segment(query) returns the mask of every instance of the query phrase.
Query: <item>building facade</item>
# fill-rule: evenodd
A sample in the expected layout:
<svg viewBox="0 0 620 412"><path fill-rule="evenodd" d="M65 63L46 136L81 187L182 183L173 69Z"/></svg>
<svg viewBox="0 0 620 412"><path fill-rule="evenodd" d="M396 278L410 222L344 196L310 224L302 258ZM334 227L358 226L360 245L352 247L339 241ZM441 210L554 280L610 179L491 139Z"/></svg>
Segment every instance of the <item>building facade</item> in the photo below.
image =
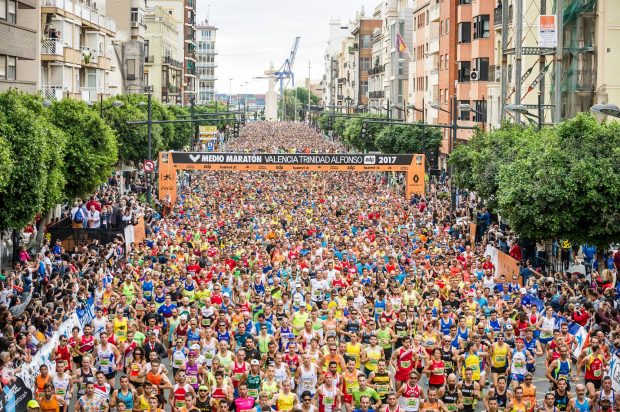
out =
<svg viewBox="0 0 620 412"><path fill-rule="evenodd" d="M115 20L117 29L115 37L112 41L114 55L111 56L113 69L110 78L110 87L114 89L119 93L130 94L144 92L144 88L148 83L148 79L144 75L145 60L148 53L148 43L145 39L146 31L145 17L146 11L146 0L129 0L125 1L115 0L107 0L107 15Z"/></svg>
<svg viewBox="0 0 620 412"><path fill-rule="evenodd" d="M41 92L46 99L60 99L64 97L74 98L90 102L121 92L111 87L111 74L115 69L112 64L115 53L111 43L116 34L116 21L105 14L106 1L42 0L40 12L41 51L40 80Z"/></svg>
<svg viewBox="0 0 620 412"><path fill-rule="evenodd" d="M183 104L182 85L184 76L183 67L184 50L178 42L178 22L174 15L161 7L148 8L145 18L147 29L146 34L147 38L146 42L148 46L145 58L145 77L148 81L148 85L153 87L153 96L163 103Z"/></svg>
<svg viewBox="0 0 620 412"><path fill-rule="evenodd" d="M40 17L39 0L0 0L0 92L11 88L15 88L32 93L37 91L39 79L40 57Z"/></svg>
<svg viewBox="0 0 620 412"><path fill-rule="evenodd" d="M149 0L149 7L160 7L168 13L173 15L177 21L177 43L183 51L183 79L181 83L182 105L188 105L195 98L196 88L196 0Z"/></svg>
<svg viewBox="0 0 620 412"><path fill-rule="evenodd" d="M206 21L196 26L196 41L197 45L196 62L198 85L196 104L206 104L215 100L215 81L217 80L216 73L217 64L216 59L217 54L216 47L216 40L217 28Z"/></svg>
<svg viewBox="0 0 620 412"><path fill-rule="evenodd" d="M324 60L325 65L322 83L325 91L322 103L326 106L331 106L336 105L337 101L338 75L338 58L341 51L341 44L344 39L350 37L350 31L349 26L343 23L338 19L331 19L329 25L329 35L327 47L325 51Z"/></svg>
<svg viewBox="0 0 620 412"><path fill-rule="evenodd" d="M355 50L354 57L357 69L354 76L354 89L352 105L355 107L368 105L369 97L369 78L370 72L373 67L373 50L372 39L375 29L381 29L383 21L379 18L369 17L365 17L362 11L357 17L353 25L352 34L354 38L354 44Z"/></svg>

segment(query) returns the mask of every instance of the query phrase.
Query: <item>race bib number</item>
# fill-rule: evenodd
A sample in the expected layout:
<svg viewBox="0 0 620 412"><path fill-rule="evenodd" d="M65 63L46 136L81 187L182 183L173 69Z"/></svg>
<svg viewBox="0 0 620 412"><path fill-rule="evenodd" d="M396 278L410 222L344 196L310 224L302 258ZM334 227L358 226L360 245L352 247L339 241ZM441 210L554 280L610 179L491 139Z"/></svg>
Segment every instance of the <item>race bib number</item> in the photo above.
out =
<svg viewBox="0 0 620 412"><path fill-rule="evenodd" d="M259 393L258 389L248 389L248 394L249 396L254 398L258 398Z"/></svg>
<svg viewBox="0 0 620 412"><path fill-rule="evenodd" d="M419 404L419 399L417 398L407 398L406 405L411 408L413 409L417 409Z"/></svg>
<svg viewBox="0 0 620 412"><path fill-rule="evenodd" d="M324 397L323 400L323 404L329 406L330 406L334 405L335 401L334 397Z"/></svg>
<svg viewBox="0 0 620 412"><path fill-rule="evenodd" d="M406 369L410 367L411 366L411 362L409 361L403 361L400 363L401 367L401 368Z"/></svg>

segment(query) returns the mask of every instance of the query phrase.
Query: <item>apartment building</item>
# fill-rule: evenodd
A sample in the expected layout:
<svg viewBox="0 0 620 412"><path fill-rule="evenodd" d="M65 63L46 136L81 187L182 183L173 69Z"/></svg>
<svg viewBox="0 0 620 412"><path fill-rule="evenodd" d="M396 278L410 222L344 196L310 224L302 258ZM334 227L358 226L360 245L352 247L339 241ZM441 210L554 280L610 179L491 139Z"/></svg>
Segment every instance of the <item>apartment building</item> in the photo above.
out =
<svg viewBox="0 0 620 412"><path fill-rule="evenodd" d="M423 121L429 123L437 123L437 110L431 107L430 103L438 100L439 90L439 69L440 65L439 40L439 6L439 1L433 0L419 0L414 4L413 21L413 47L411 51L412 57L409 73L409 88L408 99L405 103L406 108L407 120L412 121Z"/></svg>
<svg viewBox="0 0 620 412"><path fill-rule="evenodd" d="M114 53L112 64L115 69L111 74L110 87L123 94L142 93L149 80L144 77L145 57L148 51L148 43L145 39L147 25L145 21L146 7L146 0L107 0L106 15L116 21L116 34L112 42Z"/></svg>
<svg viewBox="0 0 620 412"><path fill-rule="evenodd" d="M148 85L152 87L154 97L164 103L183 104L182 86L184 75L183 70L184 49L178 41L178 21L173 14L161 7L147 8L145 20L147 26L146 37L147 46L145 58L145 77L148 81Z"/></svg>
<svg viewBox="0 0 620 412"><path fill-rule="evenodd" d="M325 65L322 83L325 91L323 99L323 105L335 105L337 101L338 75L338 56L341 51L341 44L344 39L350 37L350 30L348 25L343 23L338 19L331 19L329 23L329 35L327 47L325 51L324 60Z"/></svg>
<svg viewBox="0 0 620 412"><path fill-rule="evenodd" d="M35 0L0 0L0 92L11 88L15 88L32 93L36 92L39 78L40 54L39 32L40 28L39 21L40 16L39 1Z"/></svg>
<svg viewBox="0 0 620 412"><path fill-rule="evenodd" d="M215 92L216 70L217 66L216 59L217 54L216 47L216 40L217 28L205 21L196 26L196 40L197 44L196 63L198 83L197 100L197 104L206 104L215 100Z"/></svg>
<svg viewBox="0 0 620 412"><path fill-rule="evenodd" d="M112 45L117 29L115 20L105 15L106 1L76 0L42 0L40 11L40 30L41 34L40 47L41 56L40 73L40 86L43 96L48 99L75 98L89 102L93 102L117 92L111 88L111 74L114 69L112 62L115 55Z"/></svg>
<svg viewBox="0 0 620 412"><path fill-rule="evenodd" d="M341 48L338 57L337 62L336 83L337 85L334 105L339 108L340 111L344 111L346 107L352 108L355 100L356 73L358 69L358 63L355 54L357 51L357 47L355 43L355 39L351 34L341 42Z"/></svg>
<svg viewBox="0 0 620 412"><path fill-rule="evenodd" d="M177 21L177 42L184 51L183 56L183 79L181 84L182 104L187 105L195 98L196 90L196 0L149 0L149 7L160 7L164 10L173 15Z"/></svg>
<svg viewBox="0 0 620 412"><path fill-rule="evenodd" d="M383 37L382 26L374 29L371 39L371 58L372 66L368 74L368 89L369 89L367 106L379 106L383 105L383 100L385 95L384 88L384 65Z"/></svg>
<svg viewBox="0 0 620 412"><path fill-rule="evenodd" d="M413 47L413 0L388 0L382 4L383 23L382 28L383 35L384 67L384 89L386 106L378 108L378 112L382 112L390 107L388 113L391 118L404 119L406 115L406 110L405 106L408 93L409 67L407 55L399 51L397 44L397 37L399 33L410 51Z"/></svg>
<svg viewBox="0 0 620 412"><path fill-rule="evenodd" d="M383 21L379 18L363 16L363 9L357 16L353 24L352 35L354 39L354 45L353 52L357 69L354 73L353 85L353 101L348 102L350 106L356 107L361 105L366 106L369 101L369 78L370 72L373 67L372 54L373 54L372 43L372 37L375 29L381 29Z"/></svg>

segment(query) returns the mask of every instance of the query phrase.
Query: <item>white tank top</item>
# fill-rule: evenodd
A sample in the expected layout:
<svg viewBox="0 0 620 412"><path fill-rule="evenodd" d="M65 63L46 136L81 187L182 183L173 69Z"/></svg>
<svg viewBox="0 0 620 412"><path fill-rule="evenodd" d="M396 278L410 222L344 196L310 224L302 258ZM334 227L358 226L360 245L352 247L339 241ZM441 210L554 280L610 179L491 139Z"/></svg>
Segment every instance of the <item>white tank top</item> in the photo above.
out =
<svg viewBox="0 0 620 412"><path fill-rule="evenodd" d="M105 374L111 373L116 370L115 359L113 352L109 345L104 351L99 344L97 348L98 369Z"/></svg>
<svg viewBox="0 0 620 412"><path fill-rule="evenodd" d="M64 399L67 399L70 380L69 376L65 371L64 377L60 378L56 372L53 377L52 382L54 386L55 394L59 396Z"/></svg>
<svg viewBox="0 0 620 412"><path fill-rule="evenodd" d="M301 395L305 391L309 391L313 395L316 391L317 376L316 371L313 365L310 365L310 370L306 371L303 365L300 365L300 377L299 381L298 394Z"/></svg>
<svg viewBox="0 0 620 412"><path fill-rule="evenodd" d="M101 332L105 331L105 329L107 321L105 317L100 318L99 320L96 316L92 321L93 329L93 336L97 339L99 339L99 336Z"/></svg>
<svg viewBox="0 0 620 412"><path fill-rule="evenodd" d="M336 393L334 388L331 389L333 390L327 390L324 385L323 387L323 391L322 400L324 412L331 412L334 410Z"/></svg>
<svg viewBox="0 0 620 412"><path fill-rule="evenodd" d="M215 339L212 339L210 343L205 342L202 348L201 352L202 354L205 358L205 363L209 368L212 366L212 362L214 357L217 352L216 344L215 343Z"/></svg>
<svg viewBox="0 0 620 412"><path fill-rule="evenodd" d="M286 368L286 364L282 363L280 367L275 369L275 380L279 383L281 383L285 381L287 377Z"/></svg>
<svg viewBox="0 0 620 412"><path fill-rule="evenodd" d="M540 337L545 339L553 336L553 332L555 325L556 321L553 317L549 318L548 319L545 315L542 319L541 329L542 329Z"/></svg>

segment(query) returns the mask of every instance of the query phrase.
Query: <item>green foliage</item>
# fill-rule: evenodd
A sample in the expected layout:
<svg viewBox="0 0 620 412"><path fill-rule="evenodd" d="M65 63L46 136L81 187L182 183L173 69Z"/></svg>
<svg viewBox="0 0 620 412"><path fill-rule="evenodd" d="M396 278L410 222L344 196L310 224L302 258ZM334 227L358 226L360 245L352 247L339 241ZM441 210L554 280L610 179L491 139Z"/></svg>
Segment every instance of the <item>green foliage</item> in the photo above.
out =
<svg viewBox="0 0 620 412"><path fill-rule="evenodd" d="M323 131L327 132L333 129L333 127L329 127L329 118L333 116L327 113L323 113L319 116L318 121L319 126Z"/></svg>
<svg viewBox="0 0 620 412"><path fill-rule="evenodd" d="M168 148L172 150L181 150L190 146L195 133L195 126L189 122L185 122L181 123L176 123L172 124L174 131L174 135L172 141L169 142ZM189 120L190 110L188 107L172 105L168 107L168 111L171 116L176 119L185 119Z"/></svg>
<svg viewBox="0 0 620 412"><path fill-rule="evenodd" d="M532 128L507 125L496 131L477 135L466 145L459 145L449 159L455 170L455 178L458 185L474 191L488 202L508 223L518 234L535 240L566 239L574 244L591 243L605 249L610 243L620 241L620 186L620 124L616 122L599 124L592 115L583 113L552 128L545 128L539 132Z"/></svg>
<svg viewBox="0 0 620 412"><path fill-rule="evenodd" d="M299 120L303 118L303 113L307 110L308 98L308 89L300 87L292 89L288 89L284 91L284 99L280 99L278 102L278 115L280 116L282 112L282 101L284 100L285 108L285 119L291 121L295 119ZM312 93L310 94L311 105L315 105L319 103L320 99Z"/></svg>
<svg viewBox="0 0 620 412"><path fill-rule="evenodd" d="M65 99L59 102L54 102L50 108L49 121L59 129L61 129L66 133L69 140L69 144L64 154L64 173L66 177L66 183L64 189L64 196L68 199L86 196L94 191L100 185L105 182L113 171L117 161L118 143L114 131L99 117L98 113L88 110L88 106L83 102L69 99Z"/></svg>
<svg viewBox="0 0 620 412"><path fill-rule="evenodd" d="M9 147L9 143L6 137L7 126L4 115L0 113L0 190L8 184L10 180L14 165L11 151Z"/></svg>
<svg viewBox="0 0 620 412"><path fill-rule="evenodd" d="M8 165L0 167L9 177L0 188L0 229L19 229L30 223L38 213L47 211L61 199L65 180L63 172L63 156L67 139L64 133L47 121L41 99L37 96L30 96L14 90L0 94L0 128L3 138L1 145L0 156L8 161Z"/></svg>
<svg viewBox="0 0 620 412"><path fill-rule="evenodd" d="M349 119L345 117L335 117L333 129L337 136L343 136Z"/></svg>
<svg viewBox="0 0 620 412"><path fill-rule="evenodd" d="M499 186L499 172L501 166L511 162L519 151L526 147L527 143L535 137L537 133L534 129L522 127L514 124L506 123L501 128L485 133L477 132L467 144L457 144L449 160L454 169L454 178L458 187L474 191L481 197L487 200L488 205L492 210L497 207L496 196Z"/></svg>
<svg viewBox="0 0 620 412"><path fill-rule="evenodd" d="M376 151L378 150L375 144L375 139L386 125L378 123L367 123L367 132L365 138L362 138L362 119L379 119L384 117L374 114L364 114L363 116L348 119L346 127L343 135L348 145L357 150L363 152L372 151Z"/></svg>
<svg viewBox="0 0 620 412"><path fill-rule="evenodd" d="M116 98L123 101L124 105L120 107L111 107L104 112L104 119L109 126L116 132L119 145L118 156L122 162L141 162L148 158L148 140L147 125L127 125L126 121L147 121L146 107L139 106L138 103L145 100L139 96L133 95L127 95L125 96L117 96ZM162 126L155 123L152 127L152 152L154 157L160 151L165 149L164 141L162 137ZM106 101L103 106L106 107Z"/></svg>
<svg viewBox="0 0 620 412"><path fill-rule="evenodd" d="M381 130L375 138L375 145L380 152L397 154L408 153L423 153L438 149L442 141L442 134L439 128L427 128L409 125L408 126L390 125Z"/></svg>

